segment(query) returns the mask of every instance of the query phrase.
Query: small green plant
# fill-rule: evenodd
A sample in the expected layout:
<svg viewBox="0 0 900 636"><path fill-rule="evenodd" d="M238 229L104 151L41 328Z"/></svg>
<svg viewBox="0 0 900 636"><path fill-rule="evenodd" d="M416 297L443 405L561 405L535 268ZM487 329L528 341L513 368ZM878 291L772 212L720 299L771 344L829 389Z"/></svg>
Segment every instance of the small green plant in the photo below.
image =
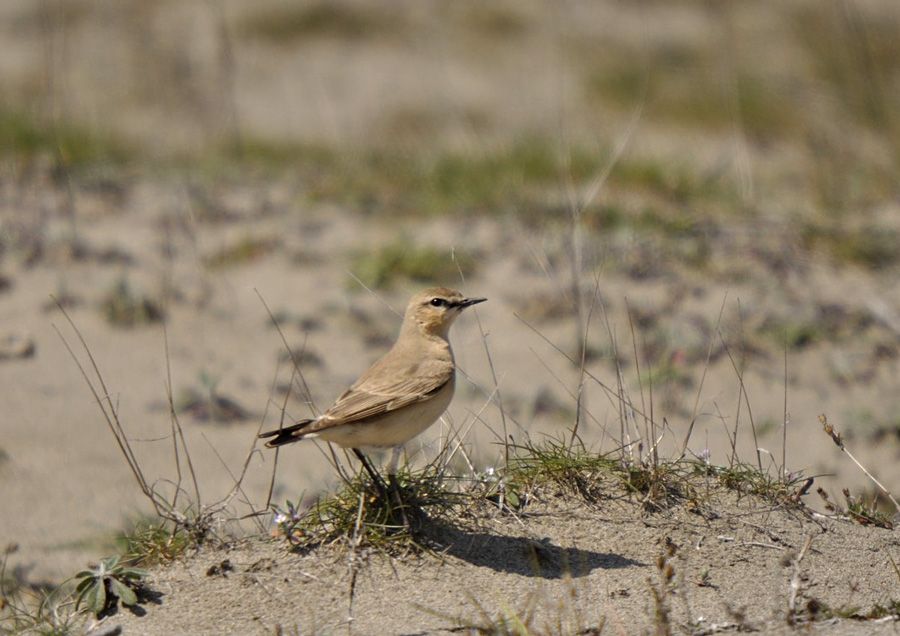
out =
<svg viewBox="0 0 900 636"><path fill-rule="evenodd" d="M124 327L132 327L162 321L164 317L164 312L160 304L155 300L134 291L127 279L121 278L106 295L101 304L101 309L108 322L114 325Z"/></svg>
<svg viewBox="0 0 900 636"><path fill-rule="evenodd" d="M548 483L553 484L565 491L580 495L587 502L596 503L605 497L604 491L607 484L604 476L614 475L619 469L618 461L607 455L598 455L590 452L580 444L568 444L560 439L549 439L540 445L529 442L515 448L516 454L511 459L505 474L505 478L511 489L519 495L520 491L530 490Z"/></svg>
<svg viewBox="0 0 900 636"><path fill-rule="evenodd" d="M386 288L400 278L426 283L437 283L458 277L460 268L467 277L475 272L474 259L466 253L456 253L430 246L418 246L410 240L398 240L377 250L360 254L354 259L352 270L367 287Z"/></svg>
<svg viewBox="0 0 900 636"><path fill-rule="evenodd" d="M135 606L138 602L138 592L141 588L141 580L148 574L145 570L124 565L118 556L104 558L97 567L77 573L74 578L77 582L75 591L76 597L76 611L84 604L85 608L97 616L121 602L124 606Z"/></svg>
<svg viewBox="0 0 900 636"><path fill-rule="evenodd" d="M240 34L250 38L269 41L278 44L289 44L298 40L317 38L333 38L359 40L398 30L402 25L393 14L389 19L385 13L370 10L362 6L330 2L314 2L300 6L287 5L284 9L256 12L239 27Z"/></svg>
<svg viewBox="0 0 900 636"><path fill-rule="evenodd" d="M76 168L95 165L99 163L121 163L128 160L132 153L131 149L110 135L86 128L70 122L61 121L56 123L47 122L26 113L0 107L0 137L4 142L0 147L0 155L27 158L42 156L54 156L67 167Z"/></svg>
<svg viewBox="0 0 900 636"><path fill-rule="evenodd" d="M836 223L824 224L816 224L810 223L800 229L801 242L809 251L821 251L839 263L847 263L871 270L875 270L892 267L900 263L900 233L891 228L866 226L861 228L844 227Z"/></svg>
<svg viewBox="0 0 900 636"><path fill-rule="evenodd" d="M278 245L278 241L272 238L265 238L249 236L245 236L237 242L221 249L203 259L207 267L214 270L255 261L272 252Z"/></svg>
<svg viewBox="0 0 900 636"><path fill-rule="evenodd" d="M168 563L182 556L191 546L192 542L187 532L179 528L171 529L164 520L140 519L125 530L116 538L116 543L121 549L123 555L130 562L143 565L153 565L163 563Z"/></svg>

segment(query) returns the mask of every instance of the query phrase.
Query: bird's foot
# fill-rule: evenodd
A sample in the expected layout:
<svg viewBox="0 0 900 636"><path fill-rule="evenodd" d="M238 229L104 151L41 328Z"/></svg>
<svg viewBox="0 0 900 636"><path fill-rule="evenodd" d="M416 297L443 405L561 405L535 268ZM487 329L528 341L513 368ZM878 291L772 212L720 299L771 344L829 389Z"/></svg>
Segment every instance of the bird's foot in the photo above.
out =
<svg viewBox="0 0 900 636"><path fill-rule="evenodd" d="M414 535L421 529L423 524L428 518L423 509L415 503L412 497L405 496L395 474L389 474L389 485L390 499L386 500L391 508L392 513L396 512L399 517L399 523L408 534Z"/></svg>

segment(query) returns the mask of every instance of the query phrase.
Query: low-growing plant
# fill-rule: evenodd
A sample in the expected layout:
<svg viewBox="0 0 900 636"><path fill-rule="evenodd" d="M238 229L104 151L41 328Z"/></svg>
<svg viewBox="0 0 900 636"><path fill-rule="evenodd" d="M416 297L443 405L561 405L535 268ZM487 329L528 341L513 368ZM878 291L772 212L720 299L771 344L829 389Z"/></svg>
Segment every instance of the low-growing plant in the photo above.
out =
<svg viewBox="0 0 900 636"><path fill-rule="evenodd" d="M118 556L103 558L95 568L78 572L73 579L77 580L75 591L76 598L75 607L78 611L83 601L85 609L97 616L114 607L120 602L125 606L135 606L138 602L138 593L142 588L141 580L148 575L145 570L125 565Z"/></svg>
<svg viewBox="0 0 900 636"><path fill-rule="evenodd" d="M335 493L324 497L301 512L298 505L288 501L284 507L272 506L278 534L284 537L293 549L303 550L319 545L354 541L356 547L372 546L392 554L398 554L430 549L425 532L429 520L444 516L461 497L459 490L433 461L422 469L402 468L397 475L400 501L394 501L392 497L384 497L365 474L352 477Z"/></svg>
<svg viewBox="0 0 900 636"><path fill-rule="evenodd" d="M366 286L377 288L387 288L400 278L423 283L440 283L458 276L461 268L464 275L469 276L475 273L475 260L465 252L454 252L430 246L420 246L410 240L399 240L373 251L358 254L353 260L352 271Z"/></svg>
<svg viewBox="0 0 900 636"><path fill-rule="evenodd" d="M132 327L162 321L165 316L162 306L158 301L135 291L127 279L121 278L109 291L101 302L101 309L107 321L115 326L126 327Z"/></svg>
<svg viewBox="0 0 900 636"><path fill-rule="evenodd" d="M187 532L161 519L140 519L125 530L116 538L116 543L120 548L124 559L133 564L147 566L170 562L184 555L193 543Z"/></svg>
<svg viewBox="0 0 900 636"><path fill-rule="evenodd" d="M607 496L605 488L609 480L604 478L616 474L620 469L620 463L609 454L602 455L591 452L579 443L572 445L563 440L550 438L538 445L529 441L521 445L514 446L515 453L505 471L505 478L509 484L508 488L517 493L516 498L521 499L522 493L537 487L552 484L567 492L580 495L585 501L594 503Z"/></svg>
<svg viewBox="0 0 900 636"><path fill-rule="evenodd" d="M272 238L264 237L245 236L233 244L224 247L204 258L205 265L213 270L221 269L254 261L259 259L270 253L278 247L278 241Z"/></svg>

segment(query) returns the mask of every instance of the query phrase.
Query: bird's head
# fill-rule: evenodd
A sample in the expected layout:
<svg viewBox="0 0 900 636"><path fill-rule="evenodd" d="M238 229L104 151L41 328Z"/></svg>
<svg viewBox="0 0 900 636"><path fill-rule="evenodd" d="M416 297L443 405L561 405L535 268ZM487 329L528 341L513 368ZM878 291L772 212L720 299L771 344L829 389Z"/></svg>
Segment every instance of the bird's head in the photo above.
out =
<svg viewBox="0 0 900 636"><path fill-rule="evenodd" d="M459 291L443 287L427 288L413 296L408 305L405 316L405 322L410 325L417 325L420 330L429 335L439 335L446 338L450 327L455 319L459 316L466 307L485 301L487 298L467 298Z"/></svg>

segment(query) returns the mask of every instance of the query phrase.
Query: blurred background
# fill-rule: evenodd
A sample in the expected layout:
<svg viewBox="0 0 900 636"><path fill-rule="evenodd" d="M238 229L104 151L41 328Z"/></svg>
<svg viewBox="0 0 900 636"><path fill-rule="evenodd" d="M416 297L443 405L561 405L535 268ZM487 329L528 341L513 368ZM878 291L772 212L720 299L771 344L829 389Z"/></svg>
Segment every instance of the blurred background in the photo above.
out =
<svg viewBox="0 0 900 636"><path fill-rule="evenodd" d="M502 463L501 439L565 435L575 422L590 447L610 453L630 441L626 455L639 462L653 444L634 413L623 420L617 391L658 422L662 455L745 462L773 473L803 471L843 506L842 487L878 507L877 491L822 432L817 416L825 412L858 457L889 488L900 489L900 108L900 4L893 0L700 1L482 1L3 0L0 10L0 544L19 543L10 566L21 581L59 580L115 548L116 536L150 512L57 329L76 350L77 340L55 303L63 304L90 347L149 481L170 491L176 474L166 385L185 431L204 504L224 497L251 452L235 516L264 505L272 473L272 453L251 451L257 428L309 415L312 400L322 409L391 343L408 295L434 282L490 298L454 327L453 342L463 374L448 418L408 448L411 462L429 457L452 429L463 431L476 470ZM307 443L281 452L273 501L308 499L337 484L319 448ZM266 307L276 318L312 396L306 393Z"/></svg>

